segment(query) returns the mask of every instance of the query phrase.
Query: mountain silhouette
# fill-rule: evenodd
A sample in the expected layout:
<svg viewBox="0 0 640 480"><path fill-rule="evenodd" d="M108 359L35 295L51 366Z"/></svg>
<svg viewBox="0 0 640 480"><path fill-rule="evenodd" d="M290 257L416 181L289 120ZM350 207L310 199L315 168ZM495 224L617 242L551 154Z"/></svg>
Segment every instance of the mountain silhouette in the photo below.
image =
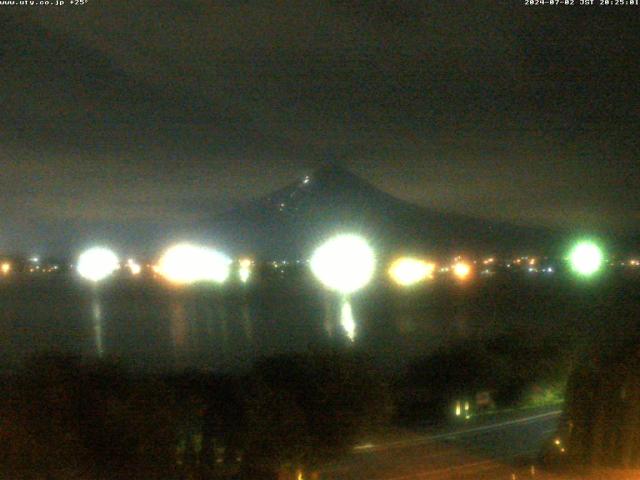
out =
<svg viewBox="0 0 640 480"><path fill-rule="evenodd" d="M236 246L236 251L250 253L265 258L297 259L307 257L314 246L332 234L340 232L355 232L365 235L376 248L394 252L443 254L458 253L522 252L529 248L541 249L550 244L557 235L553 231L484 220L463 215L432 210L403 201L381 190L338 164L328 163L310 175L268 195L242 204L214 219L216 230L223 233L227 240Z"/></svg>

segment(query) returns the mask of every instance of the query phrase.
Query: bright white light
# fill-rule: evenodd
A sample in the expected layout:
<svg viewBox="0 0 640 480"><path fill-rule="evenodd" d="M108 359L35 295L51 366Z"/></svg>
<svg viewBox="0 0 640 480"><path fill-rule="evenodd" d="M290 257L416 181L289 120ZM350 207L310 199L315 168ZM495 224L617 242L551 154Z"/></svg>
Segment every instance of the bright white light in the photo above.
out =
<svg viewBox="0 0 640 480"><path fill-rule="evenodd" d="M11 269L11 264L8 262L4 262L1 266L1 270L4 275L8 275L10 273Z"/></svg>
<svg viewBox="0 0 640 480"><path fill-rule="evenodd" d="M82 277L91 281L97 282L106 278L119 268L119 261L115 253L109 249L100 247L94 247L82 253L78 259L77 266L77 271Z"/></svg>
<svg viewBox="0 0 640 480"><path fill-rule="evenodd" d="M375 259L373 251L364 239L355 235L345 234L334 237L317 248L310 261L311 269L315 276L328 288L346 294L354 292L365 286L372 278L375 266Z"/></svg>
<svg viewBox="0 0 640 480"><path fill-rule="evenodd" d="M223 254L211 249L184 243L173 246L165 252L158 263L156 271L172 282L182 284L188 284L197 282L208 281L219 283L223 283L228 277L230 269L231 260Z"/></svg>
<svg viewBox="0 0 640 480"><path fill-rule="evenodd" d="M132 259L128 259L127 264L127 266L133 275L138 275L140 274L142 269L141 265L140 265Z"/></svg>
<svg viewBox="0 0 640 480"><path fill-rule="evenodd" d="M394 261L389 268L389 274L394 282L402 286L410 286L420 282L428 278L432 280L435 267L435 265L416 258L408 257L403 257Z"/></svg>
<svg viewBox="0 0 640 480"><path fill-rule="evenodd" d="M250 259L244 258L245 259L240 259L239 264L239 269L238 273L242 283L246 283L251 275L251 268L252 262Z"/></svg>
<svg viewBox="0 0 640 480"><path fill-rule="evenodd" d="M351 305L348 301L344 301L341 310L341 325L346 333L347 337L353 342L355 340L356 326L352 311Z"/></svg>
<svg viewBox="0 0 640 480"><path fill-rule="evenodd" d="M601 249L595 244L591 242L582 242L577 244L571 252L569 257L571 265L574 271L582 275L588 276L593 274L599 270L603 261L603 255Z"/></svg>

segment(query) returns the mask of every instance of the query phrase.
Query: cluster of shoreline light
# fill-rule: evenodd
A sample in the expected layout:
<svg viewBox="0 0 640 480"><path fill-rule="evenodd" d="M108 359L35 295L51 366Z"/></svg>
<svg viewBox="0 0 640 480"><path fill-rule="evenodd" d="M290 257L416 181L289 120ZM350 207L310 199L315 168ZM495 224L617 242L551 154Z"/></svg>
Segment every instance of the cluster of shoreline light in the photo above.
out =
<svg viewBox="0 0 640 480"><path fill-rule="evenodd" d="M272 266L281 271L290 264L306 263L319 282L328 290L334 292L340 302L339 323L349 340L354 341L356 334L356 323L351 305L351 296L371 282L376 272L378 260L368 241L357 235L347 233L332 237L317 247L307 262L297 261L271 262ZM236 265L230 257L214 249L188 243L180 243L169 248L163 253L155 264L144 264L155 274L176 285L189 285L197 283L224 284L234 271L241 283L247 283L251 277L254 261L247 258L238 259ZM546 265L547 259L527 256L514 259L506 263L500 263L493 257L472 261L459 256L439 266L435 262L415 256L403 256L392 260L386 271L390 279L401 288L415 286L434 279L436 275L445 274L453 277L459 282L466 282L477 274L495 273L493 269L499 265L517 270L524 269L533 272L553 273L553 268ZM78 258L75 268L79 275L92 283L94 287L120 269L128 269L133 276L142 274L143 266L130 257L123 263L111 249L103 247L93 247L83 252ZM600 247L591 241L580 241L569 251L566 258L573 272L582 277L591 277L603 267L604 255ZM101 328L102 324L98 298L98 288L94 288L94 325L96 332L96 348L100 355L103 350ZM333 331L332 308L329 301L326 305L328 319L325 323L329 334ZM6 276L12 272L12 264L0 261L0 272ZM38 258L33 257L30 272L39 262ZM640 266L640 262L634 259L629 266Z"/></svg>
<svg viewBox="0 0 640 480"><path fill-rule="evenodd" d="M122 263L111 249L100 247L90 248L80 256L74 268L83 278L98 282L119 270L127 270L134 276L141 274L145 268L175 284L189 284L201 282L224 283L232 273L244 284L251 276L255 262L248 258L240 258L235 265L231 258L213 249L182 242L168 249L155 264L140 264L131 257ZM492 256L477 260L472 260L457 256L448 262L437 262L416 256L404 256L393 259L386 271L390 279L399 286L408 287L422 283L443 275L450 276L460 281L466 281L478 275L492 275L501 269L547 274L555 273L557 267L548 261L548 257L523 256L501 261ZM268 262L277 271L284 273L285 269L293 266L308 265L323 285L334 284L341 288L359 277L366 278L375 272L368 272L363 257L369 247L366 240L358 236L346 234L330 239L318 248L309 260L284 260ZM581 276L588 277L600 270L604 263L604 256L601 249L593 242L584 241L577 243L565 258L573 272ZM58 265L41 265L37 256L29 259L25 271L31 273L44 273L61 271ZM611 260L607 265L635 268L640 267L640 260L632 259L625 262ZM18 271L10 261L0 261L0 274L7 276ZM335 262L329 262L326 258L335 258ZM343 242L348 237L350 242Z"/></svg>
<svg viewBox="0 0 640 480"><path fill-rule="evenodd" d="M354 234L341 234L329 239L316 248L309 260L309 266L313 274L327 289L336 293L341 301L339 322L349 340L354 341L356 334L356 326L351 305L351 296L370 282L376 271L376 255L366 239ZM188 285L199 282L222 284L229 278L233 261L226 255L213 249L186 243L182 243L167 249L153 268L155 272L175 284ZM81 254L77 264L78 274L95 284L108 277L120 268L120 262L114 251L101 247L94 247ZM404 256L393 261L386 272L398 286L408 287L433 279L437 264L420 258ZM591 276L601 268L604 257L602 251L594 242L578 242L568 255L568 259L574 272L582 276ZM450 272L460 281L465 281L472 276L475 264L465 260L461 257L455 257L452 264L442 267L439 271ZM243 283L248 281L251 273L252 260L242 258L239 262L238 276ZM133 275L140 273L141 268L132 258L125 263ZM525 258L525 263L530 269L535 268L538 262L536 258ZM486 267L495 263L495 259L491 257L481 262ZM522 264L522 259L515 259L514 264ZM329 321L328 328L332 331Z"/></svg>
<svg viewBox="0 0 640 480"><path fill-rule="evenodd" d="M375 272L375 255L366 239L353 234L341 234L330 239L318 247L310 258L309 267L318 280L327 287L348 294L360 289L370 281ZM233 262L230 257L214 249L182 242L167 249L152 268L155 273L176 284L190 284L200 282L224 283L230 275ZM453 262L438 266L435 262L418 257L404 256L395 259L387 269L388 276L399 286L411 286L434 278L437 273L448 273L460 280L470 279L476 272L482 274L493 273L492 267L498 264L494 257L485 258L479 262L466 260L459 256L454 258ZM103 247L94 247L82 253L78 259L76 269L81 276L91 281L98 282L106 278L122 267L127 268L134 276L141 273L143 267L130 257L123 265L113 251ZM597 272L605 261L602 251L594 242L579 242L568 254L567 259L574 272L580 275L589 276ZM503 265L508 268L523 268L529 271L553 273L554 269L549 266L540 266L541 262L539 258L524 256ZM249 280L254 262L246 257L238 261L237 273L243 284ZM0 266L0 271L7 275L11 270L11 264L5 263ZM286 261L272 263L276 269L287 265ZM631 260L630 265L638 264L637 260Z"/></svg>
<svg viewBox="0 0 640 480"><path fill-rule="evenodd" d="M156 264L150 267L155 273L175 284L189 284L201 282L224 283L230 275L232 259L214 249L188 243L180 243L169 248L165 251ZM99 282L110 276L117 270L121 268L121 263L117 255L110 249L103 247L94 247L87 250L80 255L77 262L76 270L84 278L93 282ZM251 260L241 259L240 277L243 282L247 281L250 272ZM142 266L130 257L124 265L134 275L139 275L142 271Z"/></svg>
<svg viewBox="0 0 640 480"><path fill-rule="evenodd" d="M308 261L276 261L268 263L275 269L283 273L288 266L304 264L308 266L319 281L326 286L335 285L335 289L345 292L355 291L368 283L375 273L375 263L368 259L376 257L365 240L353 235L341 235L332 239L321 246ZM156 264L148 264L144 266L157 275L173 283L186 285L200 282L225 283L232 271L233 260L216 250L189 244L179 244L168 249ZM122 263L111 249L100 247L95 247L84 252L79 256L75 269L83 278L95 282L101 281L119 270L127 270L134 276L142 273L144 267L131 258ZM436 263L416 257L406 256L396 258L390 265L387 271L389 278L399 286L411 286L434 278L436 274ZM474 271L473 262L456 257L450 265L439 268L438 273L448 272L459 280L469 279ZM237 275L241 282L245 283L249 280L255 262L248 258L240 258L237 262Z"/></svg>

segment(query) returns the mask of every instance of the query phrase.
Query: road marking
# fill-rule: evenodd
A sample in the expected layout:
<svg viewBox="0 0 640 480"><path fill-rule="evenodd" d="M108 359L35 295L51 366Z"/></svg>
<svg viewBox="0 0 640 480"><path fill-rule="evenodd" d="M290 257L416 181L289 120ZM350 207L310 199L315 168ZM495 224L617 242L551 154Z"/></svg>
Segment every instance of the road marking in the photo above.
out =
<svg viewBox="0 0 640 480"><path fill-rule="evenodd" d="M428 439L436 439L465 434L481 431L498 429L514 425L532 422L539 419L558 415L562 412L559 410L551 412L509 421L463 430L429 436Z"/></svg>
<svg viewBox="0 0 640 480"><path fill-rule="evenodd" d="M368 444L358 445L354 447L353 446L353 450L365 450L370 449L375 447L375 445L371 443L366 443Z"/></svg>
<svg viewBox="0 0 640 480"><path fill-rule="evenodd" d="M412 440L402 440L376 445L372 444L368 444L359 448L354 448L354 451L359 453L372 452L394 448L401 448L406 446L417 445L435 440L478 432L494 430L520 424L533 422L540 419L559 415L562 410L554 410L554 411L504 422L477 427L468 429L420 437Z"/></svg>
<svg viewBox="0 0 640 480"><path fill-rule="evenodd" d="M545 413L506 421L494 424L490 424L461 430L420 437L410 440L400 440L379 445L368 443L354 447L353 453L359 456L363 454L376 452L391 449L423 445L441 439L445 439L485 431L491 431L534 422L560 415L560 409ZM410 475L380 478L377 480L404 480L431 477L435 475L477 467L481 471L491 469L508 467L498 462L513 457L523 455L523 451L506 457L494 458L465 464L461 464L435 470L424 471ZM354 467L347 462L329 465L321 469L324 473L335 473L349 470ZM421 456L423 461L431 458L442 457L458 453L448 449L431 452ZM544 430L543 434L555 431L555 430ZM482 452L473 452L477 455Z"/></svg>

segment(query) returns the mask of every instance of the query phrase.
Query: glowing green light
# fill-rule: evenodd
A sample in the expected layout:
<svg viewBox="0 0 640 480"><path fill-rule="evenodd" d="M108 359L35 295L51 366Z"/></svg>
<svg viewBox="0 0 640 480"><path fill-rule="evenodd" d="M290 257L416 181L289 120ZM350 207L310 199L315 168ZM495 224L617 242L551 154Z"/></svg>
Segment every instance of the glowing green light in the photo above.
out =
<svg viewBox="0 0 640 480"><path fill-rule="evenodd" d="M597 272L601 268L603 261L603 254L601 248L592 242L585 241L577 244L570 253L569 258L572 269L577 273L581 275L589 276Z"/></svg>

